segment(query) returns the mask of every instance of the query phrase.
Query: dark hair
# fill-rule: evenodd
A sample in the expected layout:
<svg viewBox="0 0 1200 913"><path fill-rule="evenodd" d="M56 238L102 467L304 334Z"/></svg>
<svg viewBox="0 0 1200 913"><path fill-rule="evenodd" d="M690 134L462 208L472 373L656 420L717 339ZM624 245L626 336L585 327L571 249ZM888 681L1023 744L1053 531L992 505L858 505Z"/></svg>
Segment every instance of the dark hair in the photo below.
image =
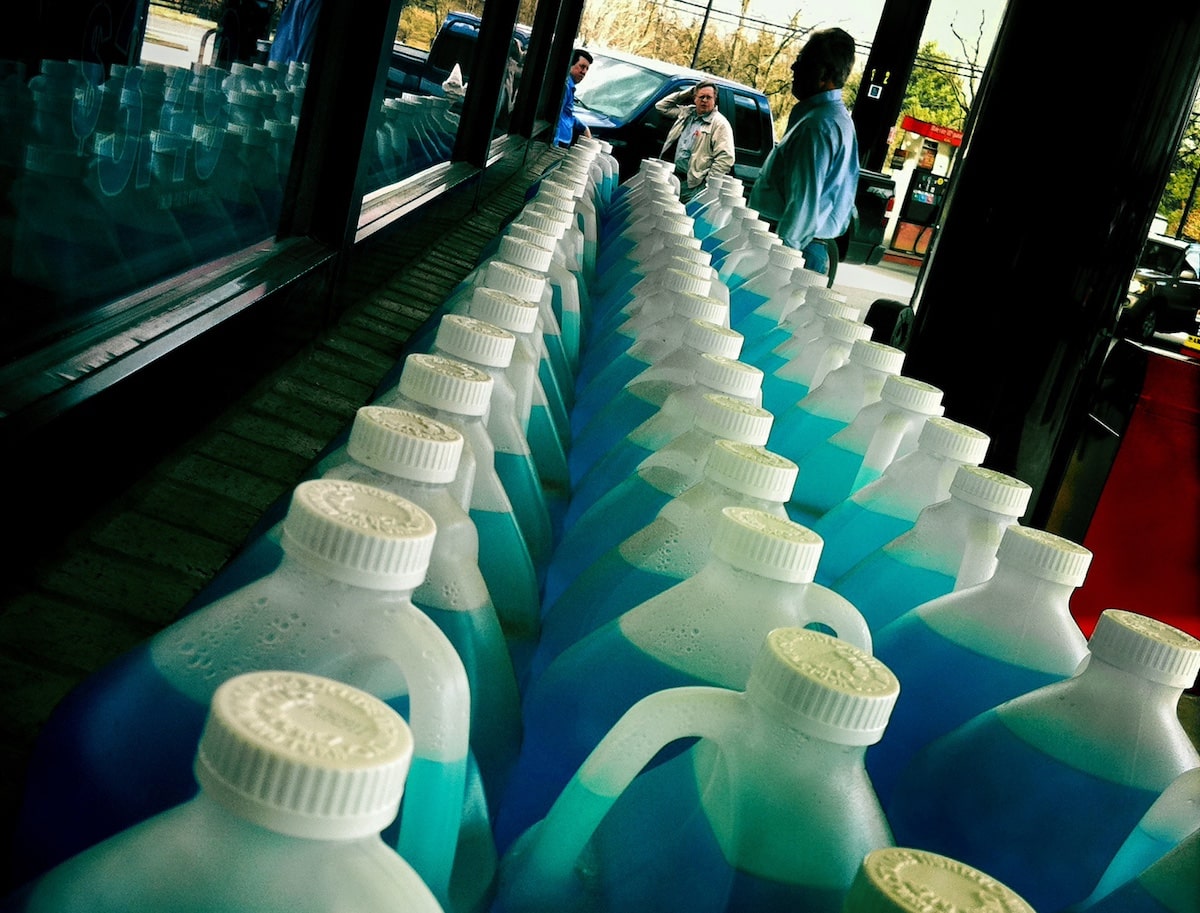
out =
<svg viewBox="0 0 1200 913"><path fill-rule="evenodd" d="M699 81L693 88L693 96L702 88L711 88L714 90L714 94L719 94L718 85L712 80L706 80Z"/></svg>
<svg viewBox="0 0 1200 913"><path fill-rule="evenodd" d="M591 53L582 48L574 48L570 64L573 66L582 58L588 61L589 65L594 62Z"/></svg>
<svg viewBox="0 0 1200 913"><path fill-rule="evenodd" d="M835 27L812 32L801 52L807 58L807 62L816 69L822 80L826 78L832 80L835 88L842 88L849 77L855 61L855 42L852 36L844 30Z"/></svg>

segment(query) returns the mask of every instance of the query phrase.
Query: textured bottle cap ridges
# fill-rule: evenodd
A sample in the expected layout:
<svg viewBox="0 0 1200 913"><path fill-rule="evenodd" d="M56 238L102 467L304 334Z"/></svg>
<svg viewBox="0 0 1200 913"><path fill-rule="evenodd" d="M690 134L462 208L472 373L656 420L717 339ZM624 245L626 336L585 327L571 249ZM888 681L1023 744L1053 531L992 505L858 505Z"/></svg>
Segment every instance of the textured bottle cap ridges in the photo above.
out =
<svg viewBox="0 0 1200 913"><path fill-rule="evenodd" d="M490 376L479 369L459 360L423 353L412 353L406 357L397 391L409 399L434 408L469 416L482 416L487 412L494 384Z"/></svg>
<svg viewBox="0 0 1200 913"><path fill-rule="evenodd" d="M728 314L728 305L720 300L701 293L681 292L675 295L673 303L673 313L678 316L690 319L698 319L721 323Z"/></svg>
<svg viewBox="0 0 1200 913"><path fill-rule="evenodd" d="M957 469L949 487L950 495L985 510L1003 514L1016 518L1023 515L1031 495L1031 486L1024 482L1009 475L976 465L964 464Z"/></svg>
<svg viewBox="0 0 1200 913"><path fill-rule="evenodd" d="M773 265L781 268L794 270L803 267L804 259L802 252L780 244L771 248L768 256L769 262ZM814 276L818 275L811 271L807 271Z"/></svg>
<svg viewBox="0 0 1200 913"><path fill-rule="evenodd" d="M294 490L283 525L282 544L285 551L316 570L344 583L374 589L402 590L415 588L424 581L435 535L435 522L422 508L399 496L368 485L340 480L317 479L300 483Z"/></svg>
<svg viewBox="0 0 1200 913"><path fill-rule="evenodd" d="M782 504L791 496L798 473L797 464L758 445L728 440L717 440L705 466L705 475L724 486L752 497Z"/></svg>
<svg viewBox="0 0 1200 913"><path fill-rule="evenodd" d="M792 583L809 583L813 580L823 546L821 537L808 528L794 522L754 508L731 506L723 509L713 536L713 554L737 568L770 579Z"/></svg>
<svg viewBox="0 0 1200 913"><path fill-rule="evenodd" d="M690 217L678 212L664 212L657 220L655 226L656 230L672 235L682 237L692 235L694 228L694 220Z"/></svg>
<svg viewBox="0 0 1200 913"><path fill-rule="evenodd" d="M572 213L575 208L575 198L564 188L543 182L532 201L545 206L552 211Z"/></svg>
<svg viewBox="0 0 1200 913"><path fill-rule="evenodd" d="M744 342L744 336L739 332L715 322L692 318L685 327L683 337L683 344L702 352L722 355L731 358L736 358L740 355Z"/></svg>
<svg viewBox="0 0 1200 913"><path fill-rule="evenodd" d="M809 288L806 294L806 303L813 304L818 301L823 300L839 304L845 304L848 300L844 294L822 286L814 286Z"/></svg>
<svg viewBox="0 0 1200 913"><path fill-rule="evenodd" d="M979 913L1035 913L1034 909L1014 891L990 876L960 861L927 851L902 847L886 847L871 851L864 859L846 896L843 908L844 913Z"/></svg>
<svg viewBox="0 0 1200 913"><path fill-rule="evenodd" d="M800 264L792 268L789 281L791 288L795 289L813 287L823 287L821 284L825 279L824 275L807 269ZM783 246L781 241L777 246Z"/></svg>
<svg viewBox="0 0 1200 913"><path fill-rule="evenodd" d="M850 343L860 339L869 339L872 331L870 327L853 319L842 317L827 317L823 335L837 340ZM901 375L893 375L888 377L889 381ZM884 391L887 387L885 382Z"/></svg>
<svg viewBox="0 0 1200 913"><path fill-rule="evenodd" d="M926 452L946 457L964 463L980 464L985 456L990 442L990 437L981 431L943 416L932 416L927 418L918 439L918 448Z"/></svg>
<svg viewBox="0 0 1200 913"><path fill-rule="evenodd" d="M805 304L810 306L815 313L826 320L843 319L859 322L861 318L861 308L846 302L840 302L826 298L815 298L810 302L806 293L805 298Z"/></svg>
<svg viewBox="0 0 1200 913"><path fill-rule="evenodd" d="M717 437L764 445L768 439L774 416L768 411L736 398L724 394L708 393L703 396L698 404L694 420L695 427Z"/></svg>
<svg viewBox="0 0 1200 913"><path fill-rule="evenodd" d="M877 742L883 734L899 692L899 682L891 670L876 658L847 642L817 631L804 628L788 627L771 630L752 665L746 688L747 697L783 715L797 727L818 738L846 745L868 745Z"/></svg>
<svg viewBox="0 0 1200 913"><path fill-rule="evenodd" d="M997 552L997 562L1048 581L1078 587L1084 582L1093 554L1087 549L1062 537L1041 530L1013 525L1006 528L1002 536Z"/></svg>
<svg viewBox="0 0 1200 913"><path fill-rule="evenodd" d="M558 236L536 228L530 225L518 222L512 222L505 233L519 240L526 241L552 253L557 245Z"/></svg>
<svg viewBox="0 0 1200 913"><path fill-rule="evenodd" d="M930 415L939 413L943 396L942 390L930 384L902 375L896 374L887 377L881 390L881 399L889 403L921 414Z"/></svg>
<svg viewBox="0 0 1200 913"><path fill-rule="evenodd" d="M550 268L552 260L552 252L536 244L509 235L505 235L500 238L497 254L502 260L535 272L543 273Z"/></svg>
<svg viewBox="0 0 1200 913"><path fill-rule="evenodd" d="M437 484L449 483L455 478L462 454L464 439L458 430L440 421L408 410L372 405L358 408L347 445L347 453L356 461L386 474L416 481Z"/></svg>
<svg viewBox="0 0 1200 913"><path fill-rule="evenodd" d="M529 299L521 298L499 290L478 285L473 291L467 308L470 315L515 333L523 335L534 331L539 313L538 305Z"/></svg>
<svg viewBox="0 0 1200 913"><path fill-rule="evenodd" d="M514 219L513 226L520 225L543 233L548 236L559 239L565 234L566 227L569 223L567 219L552 217L544 211L533 210L527 207Z"/></svg>
<svg viewBox="0 0 1200 913"><path fill-rule="evenodd" d="M1200 640L1164 622L1125 610L1109 608L1101 613L1088 644L1091 655L1112 665L1152 681L1173 687L1188 688L1195 682L1200 666Z"/></svg>
<svg viewBox="0 0 1200 913"><path fill-rule="evenodd" d="M655 275L659 277L659 285L664 289L675 292L706 296L711 288L711 278L707 275L702 276L694 273L675 268L668 268Z"/></svg>
<svg viewBox="0 0 1200 913"><path fill-rule="evenodd" d="M379 699L345 683L299 672L263 671L242 674L226 680L215 691L195 759L195 775L207 795L256 824L290 836L315 839L351 839L375 835L395 819L413 755L413 737L403 718Z"/></svg>
<svg viewBox="0 0 1200 913"><path fill-rule="evenodd" d="M769 251L775 243L775 235L766 227L766 223L761 223L761 227L757 224L752 225L747 232L747 239L750 246L759 249L764 249ZM768 252L768 260L770 255Z"/></svg>
<svg viewBox="0 0 1200 913"><path fill-rule="evenodd" d="M489 367L506 368L511 362L516 340L512 333L494 324L468 316L456 314L446 314L441 319L435 338L435 346L446 354L472 363Z"/></svg>
<svg viewBox="0 0 1200 913"><path fill-rule="evenodd" d="M903 351L888 345L870 340L857 340L852 346L849 358L851 362L864 368L881 371L886 374L899 374L902 368L905 355Z"/></svg>
<svg viewBox="0 0 1200 913"><path fill-rule="evenodd" d="M489 260L484 270L484 285L511 295L526 301L539 302L543 295L547 284L545 274L526 269L505 260Z"/></svg>
<svg viewBox="0 0 1200 913"><path fill-rule="evenodd" d="M736 359L705 352L701 357L696 376L698 382L719 392L740 398L752 398L760 391L763 380L763 372L757 367L743 363Z"/></svg>
<svg viewBox="0 0 1200 913"><path fill-rule="evenodd" d="M692 234L676 234L664 239L664 248L692 262L700 262L711 263L711 253L702 249L701 244L701 239Z"/></svg>

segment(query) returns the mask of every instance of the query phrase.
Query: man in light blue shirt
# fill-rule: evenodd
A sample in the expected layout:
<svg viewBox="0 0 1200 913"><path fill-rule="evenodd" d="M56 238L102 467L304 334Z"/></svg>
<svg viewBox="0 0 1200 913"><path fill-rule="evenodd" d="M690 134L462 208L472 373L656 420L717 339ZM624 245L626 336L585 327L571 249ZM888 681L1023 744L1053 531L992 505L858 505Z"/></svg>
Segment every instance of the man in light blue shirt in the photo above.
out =
<svg viewBox="0 0 1200 913"><path fill-rule="evenodd" d="M842 99L842 89L853 67L855 56L854 38L841 29L833 28L812 32L793 65L793 94L798 100L790 116L786 134L767 159L751 193L748 204L773 225L780 239L788 246L804 252L806 268L823 274L828 272L829 256L825 241L837 238L848 229L859 178L858 146L854 125Z"/></svg>
<svg viewBox="0 0 1200 913"><path fill-rule="evenodd" d="M575 48L572 53L572 63L566 82L562 105L557 125L554 141L556 146L570 146L577 135L591 136L589 128L574 113L574 107L576 86L586 75L593 59L590 53L580 48Z"/></svg>

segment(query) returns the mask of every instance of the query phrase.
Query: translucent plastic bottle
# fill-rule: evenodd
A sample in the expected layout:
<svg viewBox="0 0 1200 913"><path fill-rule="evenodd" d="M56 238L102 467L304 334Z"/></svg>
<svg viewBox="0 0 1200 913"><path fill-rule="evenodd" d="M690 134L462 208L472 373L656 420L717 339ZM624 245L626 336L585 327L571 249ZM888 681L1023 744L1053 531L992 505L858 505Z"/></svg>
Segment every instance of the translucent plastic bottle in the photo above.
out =
<svg viewBox="0 0 1200 913"><path fill-rule="evenodd" d="M376 404L415 411L452 425L462 434L474 460L474 482L471 489L468 512L479 533L481 545L479 564L510 646L516 642L536 640L540 594L537 571L508 494L495 468L495 448L483 420L490 403L493 381L490 376L464 362L426 353L412 353L406 357L398 385L378 399Z"/></svg>
<svg viewBox="0 0 1200 913"><path fill-rule="evenodd" d="M1193 911L1200 905L1196 898L1196 877L1200 870L1200 767L1181 773L1154 802L1115 855L1095 888L1088 897L1071 908L1079 911L1092 909L1108 911Z"/></svg>
<svg viewBox="0 0 1200 913"><path fill-rule="evenodd" d="M645 458L693 427L706 394L723 394L756 406L760 403L762 376L760 371L737 360L715 355L704 355L694 382L670 394L655 413L631 430L604 453L573 485L572 505L581 511L588 507L635 471Z"/></svg>
<svg viewBox="0 0 1200 913"><path fill-rule="evenodd" d="M818 581L828 585L837 580L862 559L913 527L922 509L949 497L949 488L960 465L980 465L991 441L985 433L940 416L926 418L915 451L891 463L880 478L862 488L820 517L811 527L827 542L817 576Z"/></svg>
<svg viewBox="0 0 1200 913"><path fill-rule="evenodd" d="M914 450L927 417L943 414L942 391L932 385L901 375L891 375L886 378L878 400L863 407L848 425L811 449L800 462L804 471L790 500L789 517L808 526L866 484L878 478L890 463ZM767 382L764 378L764 401Z"/></svg>
<svg viewBox="0 0 1200 913"><path fill-rule="evenodd" d="M551 253L551 260L546 270L547 282L552 292L551 306L559 327L562 347L572 376L578 368L581 340L581 288L586 287L581 276L569 268L559 244L567 223L561 221L555 222L544 216L534 213L516 217L505 230L505 234L533 244Z"/></svg>
<svg viewBox="0 0 1200 913"><path fill-rule="evenodd" d="M1109 609L1101 613L1088 644L1088 656L1075 676L1010 700L975 717L920 751L902 774L886 808L898 842L945 853L993 874L1022 894L1038 911L1062 911L1088 896L1125 839L1164 790L1184 771L1200 766L1200 757L1176 715L1182 690L1193 685L1200 665L1200 641L1166 624L1125 610Z"/></svg>
<svg viewBox="0 0 1200 913"><path fill-rule="evenodd" d="M792 910L839 913L866 854L892 844L891 833L863 768L863 749L882 734L898 689L895 677L881 663L847 643L819 632L785 625L756 640L755 653L740 685L674 687L645 696L619 717L567 783L541 823L504 856L495 911L540 910Z"/></svg>
<svg viewBox="0 0 1200 913"><path fill-rule="evenodd" d="M1008 528L1014 526L1025 511L1032 490L1029 485L1013 477L977 465L959 465L949 486L949 497L922 508L913 527L862 558L829 585L856 605L876 632L916 606L955 590L971 587L990 578L996 569L998 548Z"/></svg>
<svg viewBox="0 0 1200 913"><path fill-rule="evenodd" d="M846 364L828 374L820 385L810 391L805 397L777 415L778 419L773 430L770 449L798 463L809 451L849 424L863 407L879 399L887 376L900 373L905 355L903 351L884 344L860 339L853 344Z"/></svg>
<svg viewBox="0 0 1200 913"><path fill-rule="evenodd" d="M272 573L181 619L84 680L57 707L41 732L27 782L18 842L29 863L24 874L38 873L96 842L192 797L196 789L190 765L213 693L222 682L240 673L274 669L332 676L384 699L409 720L416 745L397 848L445 904L462 821L470 724L470 697L464 665L449 640L427 615L412 604L412 592L424 579L436 532L431 516L411 502L368 485L322 478L301 483L294 492L281 537L286 559Z"/></svg>
<svg viewBox="0 0 1200 913"><path fill-rule="evenodd" d="M443 908L412 867L381 839L379 833L397 814L413 754L413 737L401 716L370 694L328 678L291 672L263 671L234 676L216 689L198 745L192 744L199 794L63 862L4 903L4 909L29 913L176 913L182 909L202 913L344 913L393 910L441 913Z"/></svg>
<svg viewBox="0 0 1200 913"><path fill-rule="evenodd" d="M730 297L730 309L731 323L735 325L742 323L752 312L769 304L778 314L780 319L801 303L806 289L820 281L818 274L803 269L803 254L780 243L772 246L768 253L768 263L757 272L746 277L745 281L731 288ZM793 296L798 294L800 299L792 302Z"/></svg>
<svg viewBox="0 0 1200 913"><path fill-rule="evenodd" d="M741 400L721 394L705 394L698 405L693 427L649 455L630 476L616 484L574 518L568 513L566 531L557 548L546 578L545 597L552 600L584 568L606 550L651 521L665 504L702 478L704 466L717 439L728 439L765 446L773 417L767 412Z"/></svg>
<svg viewBox="0 0 1200 913"><path fill-rule="evenodd" d="M642 253L653 253L653 247L660 243L662 234L692 234L693 221L684 212L677 199L671 200L666 194L656 194L628 221L618 234L609 237L597 257L597 274L602 291L618 276L638 263L636 255L639 245L646 244L642 249ZM651 239L658 235L660 240L656 242Z"/></svg>
<svg viewBox="0 0 1200 913"><path fill-rule="evenodd" d="M655 414L672 393L694 382L698 370L704 362L701 355L708 354L737 359L743 342L742 335L710 321L692 319L685 328L680 347L661 359L657 364L649 365L633 378L574 435L568 460L572 481L578 481L587 470L627 433Z"/></svg>
<svg viewBox="0 0 1200 913"><path fill-rule="evenodd" d="M728 506L751 507L786 519L783 505L796 479L796 465L756 445L720 439L706 464L702 480L666 504L652 522L611 548L583 571L553 604L546 604L543 612L541 637L530 669L530 679L535 679L556 655L583 636L700 570L710 557L713 532L720 522L721 511Z"/></svg>
<svg viewBox="0 0 1200 913"><path fill-rule="evenodd" d="M904 767L921 748L982 712L1035 689L1070 677L1087 654L1087 643L1069 611L1069 595L1083 583L1092 554L1077 544L1046 532L1012 525L1005 530L997 555L996 573L985 581L923 602L881 628L875 628L876 652L900 678L904 689L895 724L884 744L869 752L868 765L880 796L886 800Z"/></svg>
<svg viewBox="0 0 1200 913"><path fill-rule="evenodd" d="M928 913L933 910L955 911L959 913L1035 913L1032 907L1011 889L979 870L946 856L908 847L884 847L867 853L846 897L841 913Z"/></svg>
<svg viewBox="0 0 1200 913"><path fill-rule="evenodd" d="M799 296L801 301L774 330L760 336L753 349L747 351L746 358L766 371L773 371L801 355L806 347L824 335L827 322L835 317L861 323L864 309L845 300L845 296L822 287L812 286Z"/></svg>
<svg viewBox="0 0 1200 913"><path fill-rule="evenodd" d="M495 470L513 506L513 512L536 568L545 569L556 541L547 492L543 488L517 409L516 393L506 371L511 362L516 340L507 330L469 316L450 314L441 318L431 354L462 361L475 367L492 378L492 391L484 424L493 445ZM566 493L560 491L561 504L558 510L560 516L566 505Z"/></svg>
<svg viewBox="0 0 1200 913"><path fill-rule="evenodd" d="M867 324L844 318L829 318L823 325L822 335L813 340L800 352L765 375L763 389L764 407L777 414L782 414L805 396L814 387L819 386L827 375L847 363L854 341L871 339L872 331Z"/></svg>
<svg viewBox="0 0 1200 913"><path fill-rule="evenodd" d="M718 270L718 276L732 291L768 264L770 250L779 243L777 237L761 219L755 219L740 240L739 244L714 253L713 264ZM717 253L725 253L718 261Z"/></svg>

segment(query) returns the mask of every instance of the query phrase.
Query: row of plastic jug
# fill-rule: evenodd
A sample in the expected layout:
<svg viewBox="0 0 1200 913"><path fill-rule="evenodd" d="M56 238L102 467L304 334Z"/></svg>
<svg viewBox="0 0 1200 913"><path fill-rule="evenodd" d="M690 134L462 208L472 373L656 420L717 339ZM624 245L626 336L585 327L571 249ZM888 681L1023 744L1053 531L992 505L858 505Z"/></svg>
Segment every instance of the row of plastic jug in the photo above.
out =
<svg viewBox="0 0 1200 913"><path fill-rule="evenodd" d="M982 466L988 437L941 415L940 391L900 374L904 353L870 341L842 295L815 286L794 252L773 243L731 179L717 180L683 210L668 165L652 161L622 185L602 144L582 142L568 152L348 429L181 620L71 693L39 742L20 828L24 875L42 875L14 908L61 909L98 879L143 886L171 869L120 862L194 832L193 814L239 830L309 909L378 907L419 877L410 905L459 911L547 909L926 909L930 900L1052 911L1102 904L1138 888L1169 910L1169 876L1196 825L1198 757L1173 709L1200 667L1200 642L1142 615L1110 609L1086 642L1067 606L1092 557L1079 545L1020 525L1030 487ZM383 699L412 743L403 805L392 791L367 813L341 794L339 774L289 772L262 793L286 810L232 825L262 773L201 773L221 694L256 670L291 670L288 687L308 695L328 678ZM356 819L321 832L375 852L382 836L412 868L390 865L383 889L362 861L308 860L280 821L290 814L310 781L328 810ZM275 746L354 744L336 725L361 733L353 714L289 694L252 699L305 716L316 735L291 718ZM274 908L230 875L208 895L193 882L162 905L198 895L198 909ZM785 409L763 408L770 378Z"/></svg>

